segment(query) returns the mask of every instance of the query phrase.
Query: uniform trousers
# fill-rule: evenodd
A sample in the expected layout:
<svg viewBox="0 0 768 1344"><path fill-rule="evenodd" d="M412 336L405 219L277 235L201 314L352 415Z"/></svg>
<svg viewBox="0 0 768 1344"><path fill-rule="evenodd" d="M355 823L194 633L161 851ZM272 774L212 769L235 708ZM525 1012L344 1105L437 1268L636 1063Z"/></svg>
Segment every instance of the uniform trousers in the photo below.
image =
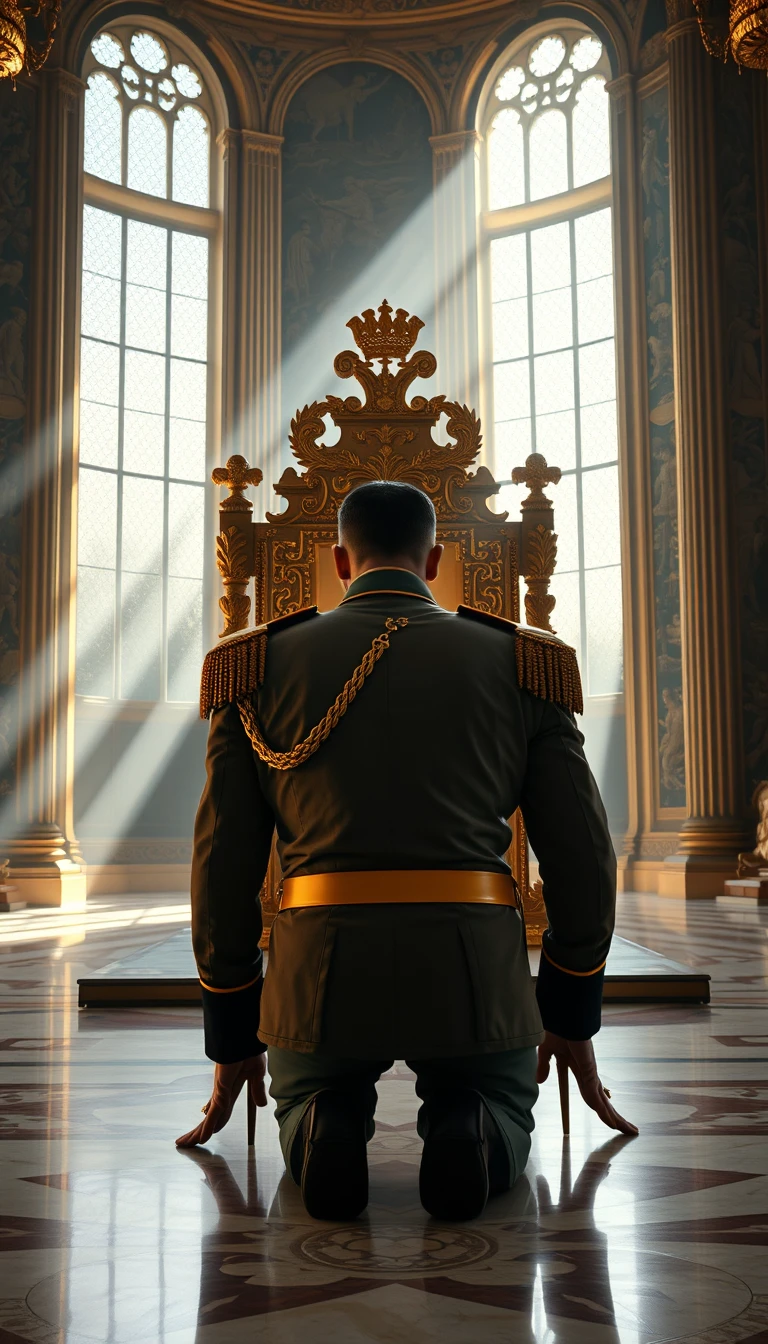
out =
<svg viewBox="0 0 768 1344"><path fill-rule="evenodd" d="M498 1126L508 1154L511 1186L525 1168L531 1145L530 1135L534 1127L532 1110L538 1095L535 1046L463 1057L406 1060L406 1064L416 1075L416 1095L426 1104L438 1094L445 1095L461 1088L478 1091ZM367 1139L373 1137L377 1096L375 1084L393 1065L393 1060L345 1058L326 1053L301 1053L270 1045L267 1054L271 1079L270 1093L276 1103L276 1118L279 1126L281 1146L287 1168L291 1170L290 1153L295 1134L313 1097L325 1089L339 1089L359 1095L365 1106ZM426 1129L425 1106L420 1107L416 1128L423 1139Z"/></svg>

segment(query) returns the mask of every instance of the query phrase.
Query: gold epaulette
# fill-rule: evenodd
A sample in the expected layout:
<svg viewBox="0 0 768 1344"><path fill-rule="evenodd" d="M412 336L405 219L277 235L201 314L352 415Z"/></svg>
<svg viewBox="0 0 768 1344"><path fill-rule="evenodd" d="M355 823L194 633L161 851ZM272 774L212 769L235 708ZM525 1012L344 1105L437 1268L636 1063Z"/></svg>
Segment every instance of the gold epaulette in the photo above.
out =
<svg viewBox="0 0 768 1344"><path fill-rule="evenodd" d="M457 612L461 616L500 628L515 636L515 655L519 686L540 698L548 699L566 708L572 713L583 714L583 696L580 674L575 650L550 632L522 625L507 619L461 604Z"/></svg>
<svg viewBox="0 0 768 1344"><path fill-rule="evenodd" d="M317 606L312 606L273 620L248 631L228 637L209 651L205 658L202 671L200 693L200 717L205 720L213 710L251 694L258 689L264 678L267 643L269 635L317 614Z"/></svg>

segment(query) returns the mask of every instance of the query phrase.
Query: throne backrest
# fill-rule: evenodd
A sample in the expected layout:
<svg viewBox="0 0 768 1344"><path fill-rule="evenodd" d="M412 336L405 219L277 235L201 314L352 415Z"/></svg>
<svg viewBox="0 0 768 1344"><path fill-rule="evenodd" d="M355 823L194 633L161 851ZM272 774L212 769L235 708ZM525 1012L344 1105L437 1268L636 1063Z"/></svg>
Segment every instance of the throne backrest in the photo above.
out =
<svg viewBox="0 0 768 1344"><path fill-rule="evenodd" d="M249 581L252 577L255 624L315 603L323 610L336 606L342 595L330 554L340 502L357 485L368 480L399 480L417 485L433 500L438 522L438 539L447 547L433 591L440 604L453 609L461 602L516 620L520 617L519 581L521 572L527 584L525 603L527 623L549 630L554 598L547 592L557 553L552 504L542 489L561 475L535 453L512 476L531 490L516 521L490 510L486 501L500 489L486 465L474 466L482 449L480 423L474 411L443 395L406 397L413 380L434 375L437 360L429 351L410 352L424 323L401 308L395 314L385 299L376 315L371 308L348 323L361 354L346 349L335 357L334 369L339 378L357 378L365 397L329 395L298 410L290 427L290 447L300 469L290 464L273 488L287 503L283 512L266 514L266 522L253 524L245 488L261 481L262 473L237 456L212 474L215 482L229 486L230 496L222 502L218 562L226 593L219 602L226 621L222 636L248 628L250 613ZM322 442L329 416L339 431L338 441L329 445ZM448 442L436 442L433 432L443 416Z"/></svg>
<svg viewBox="0 0 768 1344"><path fill-rule="evenodd" d="M394 312L385 299L377 313L371 308L348 321L360 353L346 349L336 356L333 369L341 379L356 378L365 396L327 396L298 410L290 426L290 447L300 470L288 465L273 490L287 502L284 510L254 524L246 490L261 483L263 473L238 454L212 473L214 482L228 487L229 495L221 502L217 560L225 591L219 603L226 622L221 637L248 629L252 606L255 625L315 603L322 611L336 607L343 594L332 563L331 548L337 538L337 513L342 500L357 485L369 480L398 480L416 485L432 499L437 517L437 539L446 547L433 592L441 605L454 610L461 602L513 620L520 620L520 575L526 582L525 611L527 623L548 630L555 599L548 591L557 551L552 502L544 494L545 485L558 482L561 472L535 453L512 472L512 480L530 488L517 519L490 510L487 502L500 488L486 465L475 465L482 449L480 421L473 410L443 395L406 397L415 378L431 378L437 363L430 351L411 352L424 323L401 308ZM526 832L517 816L510 860L524 897L529 942L538 942L545 923L540 896L528 890ZM277 907L279 876L273 861L262 900L267 924ZM340 433L333 445L322 442L328 416ZM433 431L444 416L447 442L436 442Z"/></svg>

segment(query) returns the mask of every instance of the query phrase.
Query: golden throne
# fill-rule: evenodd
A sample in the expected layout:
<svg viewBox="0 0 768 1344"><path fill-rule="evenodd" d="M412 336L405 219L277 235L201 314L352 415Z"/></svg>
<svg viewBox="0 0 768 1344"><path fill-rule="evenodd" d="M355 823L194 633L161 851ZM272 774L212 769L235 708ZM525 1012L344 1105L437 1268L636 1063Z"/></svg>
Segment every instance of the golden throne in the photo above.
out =
<svg viewBox="0 0 768 1344"><path fill-rule="evenodd" d="M322 611L335 607L343 595L331 558L339 504L349 491L365 480L400 480L419 486L432 499L437 517L437 539L446 546L438 578L432 586L437 602L452 610L461 602L513 620L520 620L520 576L526 581L525 622L548 631L555 600L548 590L557 552L552 505L543 488L560 480L560 472L535 453L511 477L529 488L518 520L489 510L486 500L500 489L485 465L469 473L481 450L480 423L474 411L441 395L406 397L412 381L433 375L437 360L428 350L410 354L424 322L400 308L395 314L385 299L376 315L371 308L348 322L361 355L348 349L335 356L334 369L339 378L357 378L365 398L329 396L296 412L290 428L290 446L301 471L289 465L273 489L288 502L285 509L255 524L246 490L261 483L263 473L238 454L212 473L213 482L229 489L221 505L217 560L225 592L219 603L226 622L221 637L240 631L256 625L315 603ZM512 820L513 840L508 858L523 896L529 945L539 944L546 924L540 885L529 886L527 840L519 812ZM267 934L279 905L280 873L274 853L261 897ZM327 416L340 431L337 443L323 444ZM445 416L447 443L436 442L431 433Z"/></svg>

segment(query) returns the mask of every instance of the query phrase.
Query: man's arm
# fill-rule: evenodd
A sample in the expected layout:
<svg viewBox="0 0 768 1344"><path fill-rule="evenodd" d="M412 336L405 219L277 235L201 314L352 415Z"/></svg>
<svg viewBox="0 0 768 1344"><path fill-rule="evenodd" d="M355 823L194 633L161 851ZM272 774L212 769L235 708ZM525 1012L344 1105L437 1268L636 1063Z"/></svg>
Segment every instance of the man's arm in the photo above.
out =
<svg viewBox="0 0 768 1344"><path fill-rule="evenodd" d="M604 968L614 926L616 881L616 863L603 804L583 752L583 739L572 716L560 707L522 692L529 735L527 771L520 803L530 841L538 860L549 927L544 935L537 987L537 997L545 1029L570 1040L588 1040L599 1030Z"/></svg>
<svg viewBox="0 0 768 1344"><path fill-rule="evenodd" d="M538 859L549 926L544 936L537 983L537 998L546 1035L539 1049L537 1083L546 1081L553 1054L559 1066L573 1070L584 1100L608 1126L628 1135L637 1135L637 1127L617 1113L599 1078L591 1038L600 1028L604 967L614 926L616 878L616 862L602 801L583 752L583 739L571 714L553 703L541 701L524 692L524 708L529 734L529 754L521 806L531 844Z"/></svg>
<svg viewBox="0 0 768 1344"><path fill-rule="evenodd" d="M259 1009L262 985L263 959L259 944L263 927L259 895L268 864L275 820L260 788L253 753L235 705L230 704L213 712L207 748L206 781L195 823L191 894L193 945L202 987L206 1055L219 1064L232 1064L262 1053L266 1048L258 1039Z"/></svg>

